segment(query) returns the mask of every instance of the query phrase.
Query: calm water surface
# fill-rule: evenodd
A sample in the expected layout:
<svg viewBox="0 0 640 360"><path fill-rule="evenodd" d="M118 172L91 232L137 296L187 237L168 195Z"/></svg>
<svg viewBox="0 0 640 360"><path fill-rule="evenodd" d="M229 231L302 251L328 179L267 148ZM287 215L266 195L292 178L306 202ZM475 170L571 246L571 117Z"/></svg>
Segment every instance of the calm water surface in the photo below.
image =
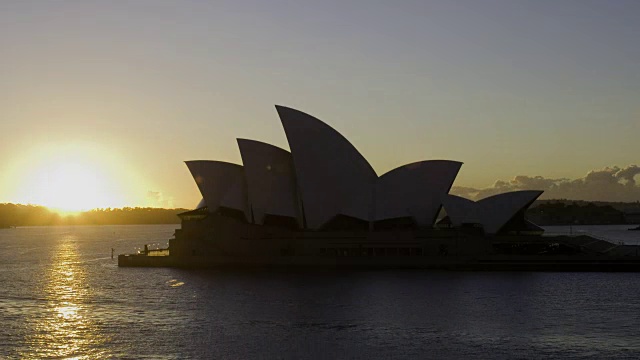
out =
<svg viewBox="0 0 640 360"><path fill-rule="evenodd" d="M283 271L233 272L119 268L109 255L113 246L117 253L130 252L146 243L166 244L176 225L156 226L44 227L0 230L0 358L160 359L267 358L504 358L640 358L640 273L478 273L409 271L315 272L294 273Z"/></svg>

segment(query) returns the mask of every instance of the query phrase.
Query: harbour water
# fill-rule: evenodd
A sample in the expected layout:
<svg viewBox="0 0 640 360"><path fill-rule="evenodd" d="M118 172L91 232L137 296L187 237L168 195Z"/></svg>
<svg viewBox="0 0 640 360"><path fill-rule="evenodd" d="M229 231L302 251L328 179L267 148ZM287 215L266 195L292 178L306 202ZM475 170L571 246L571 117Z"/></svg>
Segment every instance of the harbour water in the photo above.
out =
<svg viewBox="0 0 640 360"><path fill-rule="evenodd" d="M623 358L636 359L640 354L640 273L522 273L399 271L304 271L203 271L155 268L117 268L117 259L111 259L111 247L117 253L129 253L151 242L164 247L177 225L146 226L94 226L0 229L0 358L156 359L335 358L496 358L501 359L524 358ZM548 228L548 233L586 232L630 244L638 243L640 232L626 231L629 226Z"/></svg>

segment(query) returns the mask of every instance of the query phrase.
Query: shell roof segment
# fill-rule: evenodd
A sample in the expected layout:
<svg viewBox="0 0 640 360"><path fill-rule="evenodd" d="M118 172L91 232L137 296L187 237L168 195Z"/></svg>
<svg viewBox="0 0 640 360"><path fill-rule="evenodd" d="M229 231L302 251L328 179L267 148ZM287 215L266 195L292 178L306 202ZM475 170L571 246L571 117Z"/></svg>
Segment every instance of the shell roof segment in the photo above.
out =
<svg viewBox="0 0 640 360"><path fill-rule="evenodd" d="M448 193L462 165L462 162L443 160L426 160L405 165L392 170L382 175L378 180L376 186L375 202L376 206L374 219L377 221L381 220L405 217L411 217L420 226L432 226L441 207L441 196Z"/></svg>
<svg viewBox="0 0 640 360"><path fill-rule="evenodd" d="M185 161L199 189L210 212L214 212L221 206L241 211L247 215L247 208L245 179L243 167L240 165L221 161L203 160Z"/></svg>
<svg viewBox="0 0 640 360"><path fill-rule="evenodd" d="M338 132L323 122L308 114L288 107L276 106L292 153L296 177L303 204L307 226L312 229L318 229L336 215L342 214L369 222L373 205L373 189L378 176L369 163L347 139Z"/></svg>
<svg viewBox="0 0 640 360"><path fill-rule="evenodd" d="M262 225L266 214L291 217L295 218L300 226L302 226L302 219L300 215L295 178L295 172L291 153L278 147L259 141L244 139L237 139L238 144L242 158L247 184L248 200L256 223Z"/></svg>
<svg viewBox="0 0 640 360"><path fill-rule="evenodd" d="M536 190L523 190L499 194L482 199L476 202L460 197L448 194L444 196L442 200L446 211L454 226L459 226L465 223L476 223L482 225L486 233L490 234L494 234L498 232L520 211L526 209L544 192Z"/></svg>

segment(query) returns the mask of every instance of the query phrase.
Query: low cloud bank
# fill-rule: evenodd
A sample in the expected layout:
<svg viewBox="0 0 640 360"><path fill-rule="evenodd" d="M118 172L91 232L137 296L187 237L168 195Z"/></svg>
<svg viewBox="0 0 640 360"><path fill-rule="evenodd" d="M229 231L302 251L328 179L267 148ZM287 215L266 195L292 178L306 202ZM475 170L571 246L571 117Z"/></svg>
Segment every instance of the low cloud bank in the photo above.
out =
<svg viewBox="0 0 640 360"><path fill-rule="evenodd" d="M479 189L468 187L453 186L451 193L463 197L476 200L500 193L519 190L545 190L540 199L562 199L596 201L629 202L640 201L640 186L634 177L640 175L640 167L635 164L622 168L615 166L602 169L589 171L585 177L574 179L552 179L539 176L533 176L519 175L508 181L498 180L491 187Z"/></svg>

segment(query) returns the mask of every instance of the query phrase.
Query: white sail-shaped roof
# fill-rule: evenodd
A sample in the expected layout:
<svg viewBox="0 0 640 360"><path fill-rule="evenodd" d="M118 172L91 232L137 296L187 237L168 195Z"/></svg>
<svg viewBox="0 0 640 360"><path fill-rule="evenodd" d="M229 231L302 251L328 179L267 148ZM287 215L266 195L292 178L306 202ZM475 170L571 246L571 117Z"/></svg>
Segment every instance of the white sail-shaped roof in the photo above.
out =
<svg viewBox="0 0 640 360"><path fill-rule="evenodd" d="M515 191L496 195L482 199L477 202L481 207L483 214L483 226L486 233L493 234L497 232L521 210L525 209L533 203L544 191L524 190L522 191Z"/></svg>
<svg viewBox="0 0 640 360"><path fill-rule="evenodd" d="M457 196L448 194L444 194L442 197L442 203L452 225L458 227L464 224L482 224L481 214L479 210L480 206L475 202L471 200Z"/></svg>
<svg viewBox="0 0 640 360"><path fill-rule="evenodd" d="M275 146L254 140L242 139L237 139L243 162L247 184L249 206L253 213L253 217L256 224L263 224L264 217L268 214L295 218L301 227L302 221L299 209L292 155L287 151Z"/></svg>
<svg viewBox="0 0 640 360"><path fill-rule="evenodd" d="M297 182L301 196L307 228L318 229L338 213L367 221L371 220L373 205L373 192L377 175L371 166L352 144L338 132L323 122L312 116L294 109L281 106L276 106L288 140L293 158Z"/></svg>
<svg viewBox="0 0 640 360"><path fill-rule="evenodd" d="M462 165L462 162L443 160L431 160L412 163L394 169L382 175L377 181L375 199L375 221L397 218L410 217L420 226L431 226L435 221L441 206L442 195L448 193Z"/></svg>
<svg viewBox="0 0 640 360"><path fill-rule="evenodd" d="M206 202L205 204L204 198L200 200L200 201L197 205L195 209L200 209L206 207Z"/></svg>
<svg viewBox="0 0 640 360"><path fill-rule="evenodd" d="M243 167L239 165L220 161L198 160L196 161L186 161L187 166L195 180L198 187L210 212L214 212L221 206L242 211L246 216L248 212L246 190Z"/></svg>
<svg viewBox="0 0 640 360"><path fill-rule="evenodd" d="M483 226L485 233L492 234L496 233L520 211L525 209L544 192L535 190L524 190L499 194L485 198L476 202L453 195L447 195L443 197L443 203L448 216L454 226L459 226L464 223L478 223Z"/></svg>

